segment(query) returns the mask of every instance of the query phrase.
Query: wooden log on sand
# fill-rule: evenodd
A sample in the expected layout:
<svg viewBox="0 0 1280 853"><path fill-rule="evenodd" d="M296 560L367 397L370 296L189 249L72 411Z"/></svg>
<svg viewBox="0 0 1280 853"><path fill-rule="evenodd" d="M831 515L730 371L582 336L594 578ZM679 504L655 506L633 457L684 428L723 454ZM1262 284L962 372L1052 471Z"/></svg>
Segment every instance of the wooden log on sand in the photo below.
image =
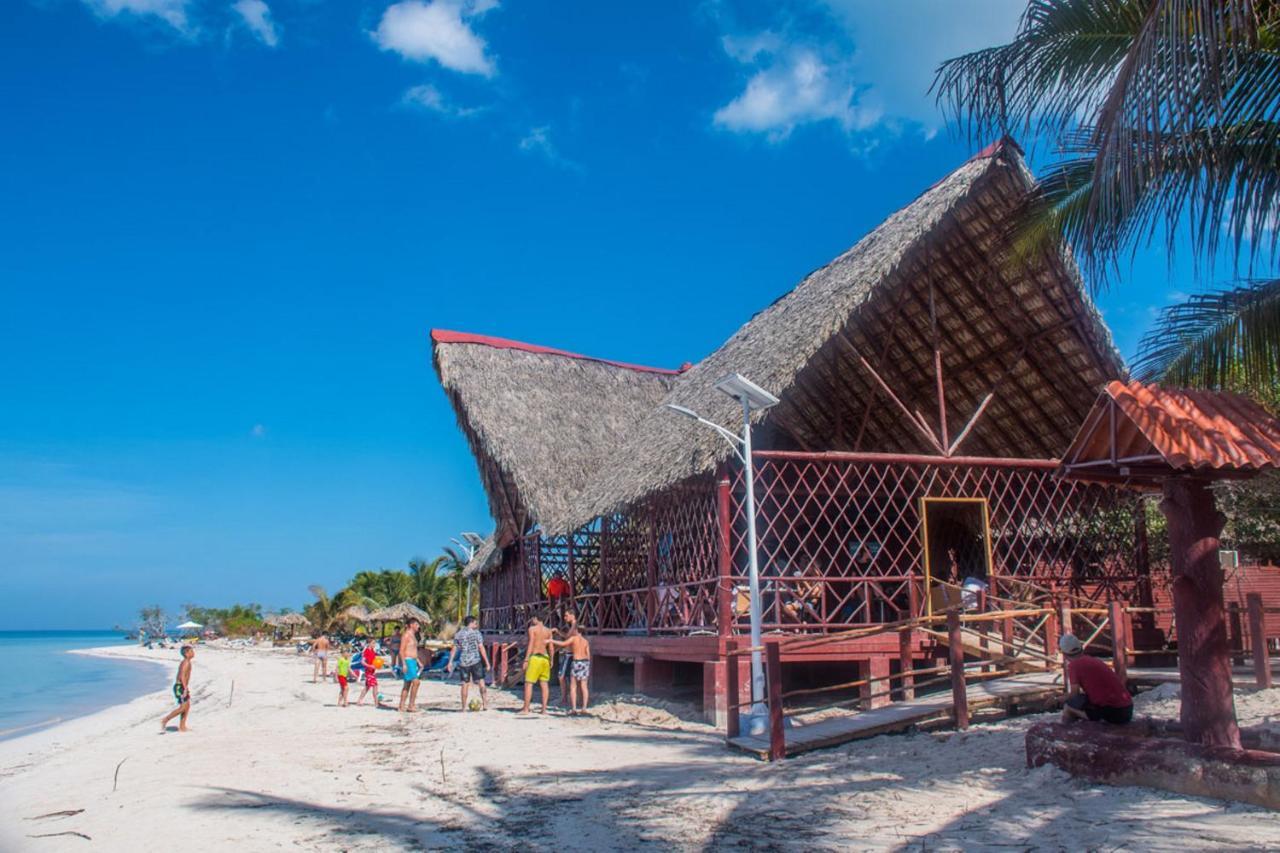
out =
<svg viewBox="0 0 1280 853"><path fill-rule="evenodd" d="M1136 736L1122 728L1100 723L1037 723L1026 734L1026 751L1028 768L1051 764L1075 775L1112 785L1137 785L1190 795L1245 802L1273 809L1280 809L1280 753L1201 745L1174 738Z"/></svg>

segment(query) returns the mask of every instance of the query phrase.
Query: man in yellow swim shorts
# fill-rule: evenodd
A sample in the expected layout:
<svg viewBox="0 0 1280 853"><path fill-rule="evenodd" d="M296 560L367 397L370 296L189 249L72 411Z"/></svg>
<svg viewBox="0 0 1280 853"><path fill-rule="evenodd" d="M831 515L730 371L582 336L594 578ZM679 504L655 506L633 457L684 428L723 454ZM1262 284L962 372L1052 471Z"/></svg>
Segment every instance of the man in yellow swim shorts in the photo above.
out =
<svg viewBox="0 0 1280 853"><path fill-rule="evenodd" d="M533 685L538 683L541 694L541 713L546 713L549 695L549 681L551 669L550 652L551 631L535 616L530 619L527 635L527 643L525 657L525 671L524 704L519 714L526 715L530 713Z"/></svg>

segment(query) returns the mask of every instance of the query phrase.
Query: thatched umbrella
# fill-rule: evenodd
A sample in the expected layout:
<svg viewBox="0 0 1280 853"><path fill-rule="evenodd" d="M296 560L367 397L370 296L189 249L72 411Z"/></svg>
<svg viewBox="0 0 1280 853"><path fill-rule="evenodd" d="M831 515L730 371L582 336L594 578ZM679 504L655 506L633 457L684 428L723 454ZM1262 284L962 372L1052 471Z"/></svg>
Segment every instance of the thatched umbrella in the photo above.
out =
<svg viewBox="0 0 1280 853"><path fill-rule="evenodd" d="M349 622L367 623L371 621L369 609L359 604L353 604L344 609L339 615L340 621Z"/></svg>
<svg viewBox="0 0 1280 853"><path fill-rule="evenodd" d="M380 609L368 614L368 620L374 622L394 622L405 623L415 618L422 624L427 624L431 618L428 613L415 605L406 601Z"/></svg>

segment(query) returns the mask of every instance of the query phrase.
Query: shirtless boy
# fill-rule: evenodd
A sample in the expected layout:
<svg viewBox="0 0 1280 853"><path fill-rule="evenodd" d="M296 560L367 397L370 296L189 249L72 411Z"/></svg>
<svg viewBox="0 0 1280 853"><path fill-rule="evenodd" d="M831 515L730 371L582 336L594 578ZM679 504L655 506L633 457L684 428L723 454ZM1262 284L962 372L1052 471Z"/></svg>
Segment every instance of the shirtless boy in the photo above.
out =
<svg viewBox="0 0 1280 853"><path fill-rule="evenodd" d="M190 646L183 646L181 650L182 659L173 688L173 694L178 707L164 717L161 724L162 733L167 731L167 724L176 716L180 716L178 732L187 732L187 721L190 709L191 698L189 685L194 654L194 648Z"/></svg>
<svg viewBox="0 0 1280 853"><path fill-rule="evenodd" d="M564 640L552 642L555 647L566 647L571 655L570 672L570 715L585 713L589 702L588 682L590 675L591 655L589 642L585 636L576 631Z"/></svg>
<svg viewBox="0 0 1280 853"><path fill-rule="evenodd" d="M528 630L525 663L524 705L519 713L525 715L529 714L533 687L535 683L539 685L541 698L541 713L546 713L549 695L549 682L551 665L550 657L551 632L537 616L531 618Z"/></svg>
<svg viewBox="0 0 1280 853"><path fill-rule="evenodd" d="M411 619L402 632L399 650L399 654L403 669L403 682L398 709L400 711L416 712L416 700L419 688L419 669L417 635L419 624L416 619Z"/></svg>
<svg viewBox="0 0 1280 853"><path fill-rule="evenodd" d="M571 653L567 650L560 653L560 660L558 668L558 676L560 691L560 703L566 710L572 707L569 688L571 680L570 672L572 659ZM576 613L571 609L566 609L563 614L564 627L553 631L554 635L561 639L567 639L577 634Z"/></svg>
<svg viewBox="0 0 1280 853"><path fill-rule="evenodd" d="M321 634L315 641L312 648L314 657L313 674L313 683L317 683L317 674L321 678L327 679L327 659L330 647L330 643L325 635Z"/></svg>

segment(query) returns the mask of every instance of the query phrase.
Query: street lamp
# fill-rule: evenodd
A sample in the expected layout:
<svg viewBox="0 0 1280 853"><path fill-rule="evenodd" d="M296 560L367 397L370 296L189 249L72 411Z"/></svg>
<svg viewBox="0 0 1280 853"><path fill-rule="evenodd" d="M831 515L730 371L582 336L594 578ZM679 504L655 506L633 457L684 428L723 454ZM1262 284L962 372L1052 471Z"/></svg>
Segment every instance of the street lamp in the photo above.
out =
<svg viewBox="0 0 1280 853"><path fill-rule="evenodd" d="M473 532L461 532L462 541L455 537L451 537L451 541L460 547L466 553L468 565L472 560L476 550L483 541L483 537ZM470 616L472 609L473 578L468 575L467 580L466 605L466 614Z"/></svg>
<svg viewBox="0 0 1280 853"><path fill-rule="evenodd" d="M748 731L752 734L762 734L767 726L767 710L764 705L764 679L762 649L762 611L760 591L756 531L756 516L750 418L751 412L771 408L780 402L777 397L737 373L725 376L713 384L716 389L738 401L742 408L743 424L741 436L701 416L689 408L668 403L666 407L714 430L729 443L744 467L746 495L749 604L751 655L751 694L752 704L748 720Z"/></svg>

